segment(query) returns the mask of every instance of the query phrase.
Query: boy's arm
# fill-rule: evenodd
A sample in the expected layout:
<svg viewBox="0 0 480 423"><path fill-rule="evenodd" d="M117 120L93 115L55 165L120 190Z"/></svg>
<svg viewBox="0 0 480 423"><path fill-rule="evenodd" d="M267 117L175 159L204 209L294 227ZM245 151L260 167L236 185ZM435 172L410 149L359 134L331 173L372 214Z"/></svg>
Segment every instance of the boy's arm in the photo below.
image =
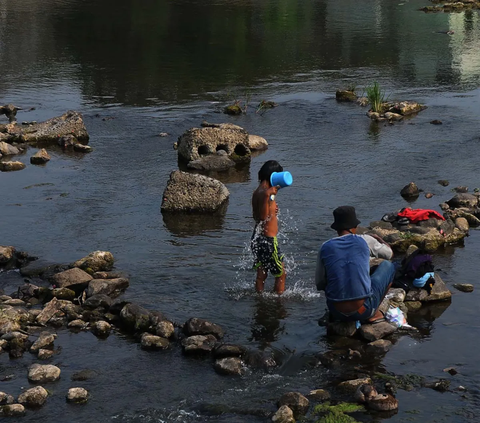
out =
<svg viewBox="0 0 480 423"><path fill-rule="evenodd" d="M317 288L317 290L321 290L325 291L325 290L327 283L325 267L324 268L323 262L321 258L321 249L318 253L315 277L315 281Z"/></svg>

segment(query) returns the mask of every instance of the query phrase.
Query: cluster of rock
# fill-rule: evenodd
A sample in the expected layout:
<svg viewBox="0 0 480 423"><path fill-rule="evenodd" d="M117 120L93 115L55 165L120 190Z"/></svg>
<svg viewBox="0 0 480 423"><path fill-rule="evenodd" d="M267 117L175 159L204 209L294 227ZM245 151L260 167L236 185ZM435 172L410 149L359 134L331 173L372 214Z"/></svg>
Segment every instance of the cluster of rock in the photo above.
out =
<svg viewBox="0 0 480 423"><path fill-rule="evenodd" d="M18 109L11 105L0 107L15 110L15 114L8 114L10 124L0 124L0 164L0 171L15 171L24 169L27 166L21 161L4 160L4 157L9 157L24 153L30 145L38 147L47 144L57 144L65 149L72 149L75 151L85 153L89 152L93 149L87 145L89 137L80 112L70 111L59 117L56 117L43 122L38 123L34 122L18 125L15 119L16 110ZM43 147L36 153L30 159L31 164L46 164L51 158L47 151Z"/></svg>
<svg viewBox="0 0 480 423"><path fill-rule="evenodd" d="M261 137L249 134L239 126L227 123L215 124L203 122L201 128L192 128L180 136L174 146L178 153L179 160L186 163L187 168L198 171L208 172L213 171L223 171L231 168L239 163L250 162L252 151L261 151L268 148L268 143ZM228 200L229 192L225 185L218 180L195 173L190 173L179 171L173 171L163 194L161 210L165 212L198 212L202 213L218 211Z"/></svg>
<svg viewBox="0 0 480 423"><path fill-rule="evenodd" d="M426 6L420 9L421 11L428 12L459 12L470 9L480 9L480 2L475 0L462 0L454 2L451 2L443 0L429 0L433 3L438 4L434 6Z"/></svg>
<svg viewBox="0 0 480 423"><path fill-rule="evenodd" d="M370 109L367 113L368 117L378 122L386 121L390 122L402 120L405 116L407 116L415 114L427 108L426 106L416 102L410 101L402 101L398 102L386 102L382 103L381 112L375 112ZM366 97L358 97L354 90L336 90L336 100L342 102L354 102L362 106L366 106L370 103Z"/></svg>
<svg viewBox="0 0 480 423"><path fill-rule="evenodd" d="M274 360L260 352L247 350L244 346L223 343L224 331L220 326L200 318L191 318L182 325L175 325L160 312L148 310L141 306L118 297L129 285L129 280L120 273L112 271L115 259L110 252L96 251L69 265L47 265L10 246L0 246L0 269L19 269L20 274L29 280L11 295L0 295L0 352L8 353L11 358L21 358L27 351L35 355L38 360L48 360L61 352L56 346L58 329L67 328L74 332L90 331L98 337L105 338L115 329L135 337L144 350L164 350L175 345L181 348L186 356L203 356L214 361L213 366L216 372L223 375L243 375L246 366L267 368L277 365ZM23 415L25 406L37 407L45 403L48 393L41 386L25 391L17 400L5 393L0 393L0 412L5 416ZM61 370L57 366L34 363L29 369L28 380L34 383L53 383L60 377ZM66 401L85 402L89 393L83 388L77 387L69 390Z"/></svg>

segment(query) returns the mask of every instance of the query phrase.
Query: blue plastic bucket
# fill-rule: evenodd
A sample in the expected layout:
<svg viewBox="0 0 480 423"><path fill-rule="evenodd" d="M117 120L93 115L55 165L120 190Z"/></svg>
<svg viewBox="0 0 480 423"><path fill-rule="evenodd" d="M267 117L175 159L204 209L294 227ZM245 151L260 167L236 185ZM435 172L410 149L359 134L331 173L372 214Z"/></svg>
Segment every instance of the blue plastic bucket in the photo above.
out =
<svg viewBox="0 0 480 423"><path fill-rule="evenodd" d="M286 171L282 172L273 172L270 178L270 182L272 186L279 186L283 188L284 187L290 186L293 182L293 178L290 172Z"/></svg>

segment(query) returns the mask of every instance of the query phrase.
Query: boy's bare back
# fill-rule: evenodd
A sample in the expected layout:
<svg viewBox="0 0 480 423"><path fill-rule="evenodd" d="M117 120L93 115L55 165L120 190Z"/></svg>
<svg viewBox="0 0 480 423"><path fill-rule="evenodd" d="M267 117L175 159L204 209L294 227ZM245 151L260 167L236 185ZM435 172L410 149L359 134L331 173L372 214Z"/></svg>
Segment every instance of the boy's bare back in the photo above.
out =
<svg viewBox="0 0 480 423"><path fill-rule="evenodd" d="M262 182L254 192L252 196L252 205L253 217L256 223L263 226L262 231L263 235L270 237L276 236L278 232L278 218L277 220L278 207L275 200L275 196L278 191L278 187L271 187L268 183Z"/></svg>

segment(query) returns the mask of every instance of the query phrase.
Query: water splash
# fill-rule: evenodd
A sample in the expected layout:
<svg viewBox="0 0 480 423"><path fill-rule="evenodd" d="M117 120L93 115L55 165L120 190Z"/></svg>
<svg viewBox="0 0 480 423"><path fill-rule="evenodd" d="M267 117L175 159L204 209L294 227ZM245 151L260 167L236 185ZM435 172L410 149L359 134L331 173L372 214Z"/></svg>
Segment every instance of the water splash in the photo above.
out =
<svg viewBox="0 0 480 423"><path fill-rule="evenodd" d="M182 408L185 407L186 401L181 401L176 410L172 410L162 409L161 410L153 409L149 409L144 411L140 411L130 414L119 414L111 417L112 420L116 420L120 422L135 423L173 423L171 422L188 423L198 421L201 416L192 411L187 411Z"/></svg>
<svg viewBox="0 0 480 423"><path fill-rule="evenodd" d="M304 301L308 301L322 296L316 289L312 282L304 281L299 276L299 264L302 260L295 260L295 250L298 250L295 243L296 235L299 231L298 227L299 221L294 219L287 208L278 215L280 227L277 237L280 249L284 255L284 264L287 275L286 289L282 296L284 298ZM225 284L225 291L229 294L231 298L238 301L242 298L249 297L257 297L254 287L255 273L252 267L253 263L253 257L250 246L250 240L244 242L242 253L237 263L233 265L236 270L235 277L233 283ZM278 298L277 294L266 291L260 295L268 298ZM270 274L266 282L267 289L273 286L272 277Z"/></svg>

